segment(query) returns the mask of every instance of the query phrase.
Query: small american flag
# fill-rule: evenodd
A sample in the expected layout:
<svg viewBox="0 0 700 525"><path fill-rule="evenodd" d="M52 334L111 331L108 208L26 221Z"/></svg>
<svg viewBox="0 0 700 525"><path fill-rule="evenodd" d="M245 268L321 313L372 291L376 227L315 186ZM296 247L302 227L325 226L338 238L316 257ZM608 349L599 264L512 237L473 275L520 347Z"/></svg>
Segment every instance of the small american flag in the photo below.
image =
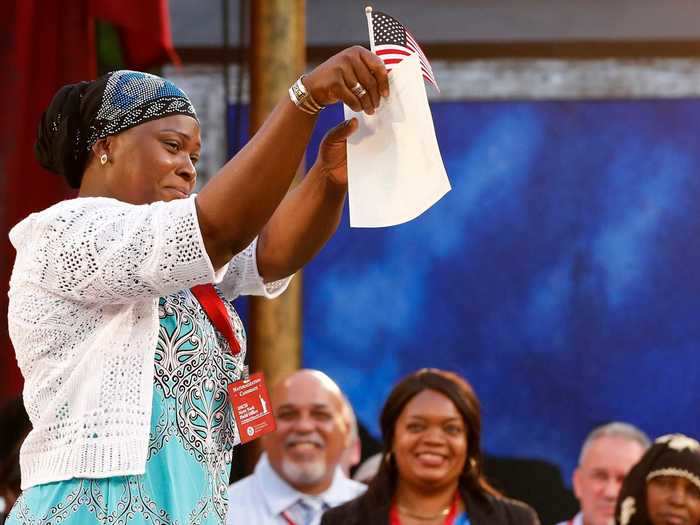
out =
<svg viewBox="0 0 700 525"><path fill-rule="evenodd" d="M368 7L367 15L370 31L371 50L380 57L389 71L396 65L401 62L404 58L413 54L417 55L420 61L423 77L439 90L429 61L414 38L403 25L392 17L382 12L372 11Z"/></svg>

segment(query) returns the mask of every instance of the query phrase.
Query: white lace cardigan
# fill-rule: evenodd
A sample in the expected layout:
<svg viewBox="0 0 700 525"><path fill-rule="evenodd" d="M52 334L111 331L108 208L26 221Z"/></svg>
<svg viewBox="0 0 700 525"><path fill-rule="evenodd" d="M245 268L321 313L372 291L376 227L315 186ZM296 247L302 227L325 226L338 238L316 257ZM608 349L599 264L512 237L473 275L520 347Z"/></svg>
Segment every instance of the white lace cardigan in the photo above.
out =
<svg viewBox="0 0 700 525"><path fill-rule="evenodd" d="M289 279L264 285L256 266L256 240L216 274L206 253L196 215L195 198L137 206L106 198L80 198L62 202L22 220L9 234L18 253L10 282L8 324L17 359L25 380L23 399L33 427L22 447L20 456L23 490L34 485L77 477L95 478L145 473L150 424L155 351L159 326L158 298L202 283L215 282L229 300L243 294L277 296L285 289Z"/></svg>

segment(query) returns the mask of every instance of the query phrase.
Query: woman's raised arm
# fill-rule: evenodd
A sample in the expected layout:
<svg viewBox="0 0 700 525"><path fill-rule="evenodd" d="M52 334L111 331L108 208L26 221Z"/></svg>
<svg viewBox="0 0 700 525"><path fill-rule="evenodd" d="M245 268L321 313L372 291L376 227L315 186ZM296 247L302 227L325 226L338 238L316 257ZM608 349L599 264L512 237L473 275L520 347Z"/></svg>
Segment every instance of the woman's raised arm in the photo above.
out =
<svg viewBox="0 0 700 525"><path fill-rule="evenodd" d="M198 217L207 252L215 268L219 268L228 262L231 257L247 246L260 232L273 214L288 191L309 140L317 118L300 109L286 96L276 107L262 126L243 149L223 167L215 177L205 186L197 197ZM388 81L386 69L378 57L363 47L357 46L345 50L329 59L303 78L303 84L315 101L324 106L342 101L354 110L372 114L379 103L381 96L388 94ZM352 89L358 82L367 93Z"/></svg>

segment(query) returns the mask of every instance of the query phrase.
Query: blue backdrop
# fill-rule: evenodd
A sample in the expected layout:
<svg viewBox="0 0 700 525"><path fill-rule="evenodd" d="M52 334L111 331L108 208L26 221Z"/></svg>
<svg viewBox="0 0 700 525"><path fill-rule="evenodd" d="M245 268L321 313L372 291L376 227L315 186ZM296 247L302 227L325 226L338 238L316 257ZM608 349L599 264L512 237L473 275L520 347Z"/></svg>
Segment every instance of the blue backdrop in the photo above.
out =
<svg viewBox="0 0 700 525"><path fill-rule="evenodd" d="M583 439L593 425L615 419L632 422L653 436L676 430L700 436L700 376L698 369L700 281L697 277L700 264L700 101L554 102L432 103L437 136L453 190L424 215L407 224L387 229L349 229L346 216L337 234L305 271L304 322L304 365L328 372L348 395L362 421L376 434L382 401L399 377L427 365L459 371L473 384L483 404L484 447L490 454L547 459L559 465L568 481ZM311 162L323 131L342 119L340 107L324 111L308 157Z"/></svg>

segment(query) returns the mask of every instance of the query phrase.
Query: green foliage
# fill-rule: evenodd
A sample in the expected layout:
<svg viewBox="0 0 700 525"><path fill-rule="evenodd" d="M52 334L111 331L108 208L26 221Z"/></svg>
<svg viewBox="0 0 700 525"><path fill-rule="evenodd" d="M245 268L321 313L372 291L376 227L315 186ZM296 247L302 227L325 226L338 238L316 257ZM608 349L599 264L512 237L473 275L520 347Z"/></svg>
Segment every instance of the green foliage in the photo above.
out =
<svg viewBox="0 0 700 525"><path fill-rule="evenodd" d="M116 28L108 22L96 20L96 40L98 67L98 74L101 75L114 70L123 69L125 66L120 34Z"/></svg>

